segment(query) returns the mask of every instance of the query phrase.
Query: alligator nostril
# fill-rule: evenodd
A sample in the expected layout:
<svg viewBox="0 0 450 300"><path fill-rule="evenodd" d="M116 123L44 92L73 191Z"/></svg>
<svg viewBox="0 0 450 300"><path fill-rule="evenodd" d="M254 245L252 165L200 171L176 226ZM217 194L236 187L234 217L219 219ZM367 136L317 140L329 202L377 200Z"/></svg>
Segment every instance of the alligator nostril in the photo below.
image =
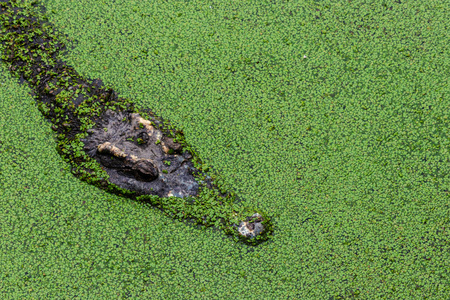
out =
<svg viewBox="0 0 450 300"><path fill-rule="evenodd" d="M255 224L253 223L251 223L247 225L247 228L252 231L255 229Z"/></svg>
<svg viewBox="0 0 450 300"><path fill-rule="evenodd" d="M151 181L155 180L158 176L158 171L157 169L152 162L148 160L142 159L143 160L138 160L133 166L132 168L134 172L135 178L140 181L150 182Z"/></svg>

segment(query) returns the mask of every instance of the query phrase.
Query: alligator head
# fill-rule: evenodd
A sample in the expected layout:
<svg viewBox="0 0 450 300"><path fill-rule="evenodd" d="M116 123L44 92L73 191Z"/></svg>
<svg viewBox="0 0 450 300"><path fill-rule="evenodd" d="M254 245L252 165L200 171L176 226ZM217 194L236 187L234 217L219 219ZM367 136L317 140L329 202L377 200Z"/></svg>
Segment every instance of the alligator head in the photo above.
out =
<svg viewBox="0 0 450 300"><path fill-rule="evenodd" d="M107 110L95 128L88 130L89 136L80 140L85 144L84 149L89 156L97 160L109 176L109 181L124 189L135 191L141 194L152 194L161 197L175 196L179 197L194 196L198 194L199 185L194 176L196 170L190 160L192 156L188 151L182 152L182 145L178 143L172 138L165 136L162 131L156 128L153 122L142 118L139 114L120 111Z"/></svg>

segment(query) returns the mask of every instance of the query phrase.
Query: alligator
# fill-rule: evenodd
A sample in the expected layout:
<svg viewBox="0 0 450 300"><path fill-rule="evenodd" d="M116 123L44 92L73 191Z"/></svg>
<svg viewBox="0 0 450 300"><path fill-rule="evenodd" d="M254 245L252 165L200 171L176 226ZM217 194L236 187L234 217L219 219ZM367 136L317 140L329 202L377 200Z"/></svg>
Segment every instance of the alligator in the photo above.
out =
<svg viewBox="0 0 450 300"><path fill-rule="evenodd" d="M176 129L170 122L155 114L152 110L138 107L129 100L118 96L114 89L104 85L100 79L91 80L80 76L74 68L63 61L63 52L68 49L61 39L61 34L48 21L45 8L36 1L0 0L1 46L1 59L11 73L18 78L20 84L27 83L38 108L54 130L57 144L56 150L71 167L72 175L111 193L151 204L173 218L189 220L200 226L218 226L237 240L254 246L266 240L273 234L273 224L269 214L244 205L238 201L234 192L225 188L218 172L203 163L195 149L187 143L182 130Z"/></svg>

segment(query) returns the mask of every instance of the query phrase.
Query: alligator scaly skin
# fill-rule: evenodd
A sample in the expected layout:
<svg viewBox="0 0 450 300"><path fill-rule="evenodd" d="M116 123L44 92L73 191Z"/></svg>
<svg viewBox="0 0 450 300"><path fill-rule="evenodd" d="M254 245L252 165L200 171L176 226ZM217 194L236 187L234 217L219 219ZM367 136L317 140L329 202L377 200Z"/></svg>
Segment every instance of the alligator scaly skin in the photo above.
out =
<svg viewBox="0 0 450 300"><path fill-rule="evenodd" d="M168 122L147 109L138 110L129 100L119 98L112 88L105 87L100 79L91 81L81 77L73 67L67 65L60 58L65 45L56 39L57 34L48 23L39 18L40 14L36 6L28 6L16 0L5 1L1 0L2 48L2 60L19 80L28 84L42 114L53 124L52 129L56 131L59 142L57 148L59 153L72 167L72 173L77 177L113 193L140 200L148 201L172 215L193 219L204 225L218 225L241 240L255 244L266 239L272 230L269 216L256 213L254 209L238 207L234 204L235 198L234 193L222 191L202 169L202 163L196 152L186 142L182 132L176 129ZM203 188L213 191L208 194L217 200L204 203L196 203Z"/></svg>

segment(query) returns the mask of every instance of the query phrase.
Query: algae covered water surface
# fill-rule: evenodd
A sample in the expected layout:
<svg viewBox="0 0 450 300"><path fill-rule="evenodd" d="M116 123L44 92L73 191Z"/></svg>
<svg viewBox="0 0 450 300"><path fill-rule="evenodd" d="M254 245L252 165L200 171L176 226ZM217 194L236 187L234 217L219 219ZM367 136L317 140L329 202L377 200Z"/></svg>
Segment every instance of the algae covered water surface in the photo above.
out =
<svg viewBox="0 0 450 300"><path fill-rule="evenodd" d="M61 107L53 97L54 107L37 107L33 88L13 76L19 70L9 70L8 57L2 57L0 95L0 179L1 260L0 289L9 298L57 298L72 297L176 299L207 298L217 299L263 297L270 299L375 299L448 298L449 225L449 138L448 63L446 56L448 20L443 2L373 1L277 1L240 2L48 0L34 3L45 5L45 13L35 10L50 26L37 35L56 29L60 32L46 48L54 50L66 45L59 70L69 72L63 77L55 75L52 84L68 92L61 94L52 87L48 90L68 100L73 82L79 92L73 107ZM154 206L126 198L126 186L116 194L76 177L77 169L63 157L71 154L81 165L83 146L94 162L83 167L104 166L94 171L100 182L112 168L121 176L147 184L157 173L160 179L191 158L168 159L151 165L143 154L132 154L152 140L149 133L161 121L161 133L169 137L150 147L179 156L178 137L171 140L168 120L174 123L173 134L182 136L200 177L206 185L202 195L193 197L152 197ZM220 225L237 224L258 211L270 212L275 223L273 237L256 245L236 242L220 230ZM87 132L91 118L77 124L71 113L58 120L59 109L79 111L75 115L106 113L98 103L107 99L110 116L123 109L125 121L108 123L108 118L92 119L94 139L76 135L78 126ZM200 227L181 222L190 209ZM117 139L129 123L134 134ZM39 59L27 52L17 59ZM95 95L99 96L86 106L80 104ZM206 175L219 186L209 188ZM48 108L51 115L48 123L42 114ZM14 45L18 40L8 39L3 46ZM193 200L202 200L205 206L197 206ZM6 24L15 26L21 17ZM231 218L233 210L243 215ZM189 192L186 188L171 193Z"/></svg>

